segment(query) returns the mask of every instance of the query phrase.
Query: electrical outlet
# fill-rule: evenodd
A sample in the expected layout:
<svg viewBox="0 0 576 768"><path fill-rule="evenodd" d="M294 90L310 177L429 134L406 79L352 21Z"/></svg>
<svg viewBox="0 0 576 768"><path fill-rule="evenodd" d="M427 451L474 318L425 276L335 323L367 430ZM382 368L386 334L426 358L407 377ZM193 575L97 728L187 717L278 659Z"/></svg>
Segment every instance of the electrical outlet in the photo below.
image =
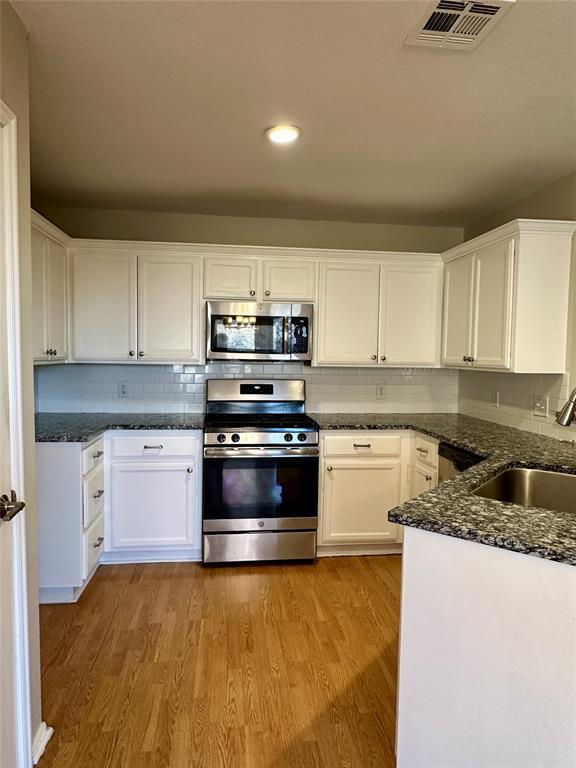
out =
<svg viewBox="0 0 576 768"><path fill-rule="evenodd" d="M118 382L118 398L128 398L130 395L129 382Z"/></svg>
<svg viewBox="0 0 576 768"><path fill-rule="evenodd" d="M499 389L494 389L490 391L490 403L491 403L493 407L498 408L500 407L500 397L501 393Z"/></svg>
<svg viewBox="0 0 576 768"><path fill-rule="evenodd" d="M533 412L534 416L542 418L547 418L549 414L549 399L547 395L539 394L534 394L534 401Z"/></svg>
<svg viewBox="0 0 576 768"><path fill-rule="evenodd" d="M386 385L385 383L381 383L376 385L376 398L379 399L386 399Z"/></svg>

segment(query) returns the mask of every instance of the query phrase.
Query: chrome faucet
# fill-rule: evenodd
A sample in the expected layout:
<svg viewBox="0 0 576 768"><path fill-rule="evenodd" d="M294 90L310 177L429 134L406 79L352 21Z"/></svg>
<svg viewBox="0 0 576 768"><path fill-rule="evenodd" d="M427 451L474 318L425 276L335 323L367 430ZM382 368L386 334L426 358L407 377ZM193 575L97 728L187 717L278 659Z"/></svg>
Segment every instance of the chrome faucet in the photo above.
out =
<svg viewBox="0 0 576 768"><path fill-rule="evenodd" d="M571 393L569 399L557 415L556 420L559 425L566 427L570 426L576 415L576 387Z"/></svg>

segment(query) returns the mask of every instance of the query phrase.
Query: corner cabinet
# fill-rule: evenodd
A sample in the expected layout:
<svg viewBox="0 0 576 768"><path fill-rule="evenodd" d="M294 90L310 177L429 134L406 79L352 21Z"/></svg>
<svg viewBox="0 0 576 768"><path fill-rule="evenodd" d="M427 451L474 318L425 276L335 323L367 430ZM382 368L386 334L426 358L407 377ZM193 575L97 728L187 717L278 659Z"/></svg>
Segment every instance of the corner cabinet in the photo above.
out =
<svg viewBox="0 0 576 768"><path fill-rule="evenodd" d="M32 279L33 345L34 363L49 362L61 362L67 358L67 254L65 245L47 234L36 226L32 226L31 237ZM41 219L36 216L35 220Z"/></svg>
<svg viewBox="0 0 576 768"><path fill-rule="evenodd" d="M441 282L442 266L438 257L430 257L431 261L410 263L408 254L405 261L375 262L321 262L320 267L320 280L316 334L316 365L399 366L438 367L440 354Z"/></svg>
<svg viewBox="0 0 576 768"><path fill-rule="evenodd" d="M505 370L520 373L563 373L566 368L571 242L576 226L570 222L518 220L445 253L442 347L442 364L448 367Z"/></svg>

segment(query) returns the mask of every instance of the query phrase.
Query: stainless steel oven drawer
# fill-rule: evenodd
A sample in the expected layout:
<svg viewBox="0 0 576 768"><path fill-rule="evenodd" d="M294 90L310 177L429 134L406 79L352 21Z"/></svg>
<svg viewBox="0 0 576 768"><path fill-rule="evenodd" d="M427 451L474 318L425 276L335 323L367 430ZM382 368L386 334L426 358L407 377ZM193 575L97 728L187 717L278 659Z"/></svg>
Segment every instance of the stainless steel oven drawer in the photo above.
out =
<svg viewBox="0 0 576 768"><path fill-rule="evenodd" d="M294 559L314 559L316 555L316 531L286 531L284 532L241 533L229 534L204 534L203 539L203 563L213 563L289 560Z"/></svg>

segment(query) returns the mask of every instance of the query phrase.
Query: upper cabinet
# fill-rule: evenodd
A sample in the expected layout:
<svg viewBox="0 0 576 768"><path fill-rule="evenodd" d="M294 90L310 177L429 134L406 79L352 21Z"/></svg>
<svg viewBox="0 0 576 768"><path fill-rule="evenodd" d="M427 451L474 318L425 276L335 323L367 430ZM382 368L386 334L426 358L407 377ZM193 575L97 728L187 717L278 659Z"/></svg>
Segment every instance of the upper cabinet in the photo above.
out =
<svg viewBox="0 0 576 768"><path fill-rule="evenodd" d="M36 216L35 220L39 226L33 226L31 235L32 279L33 343L34 362L61 362L67 358L67 254L65 245L39 228L42 224L40 218Z"/></svg>
<svg viewBox="0 0 576 768"><path fill-rule="evenodd" d="M320 264L320 281L316 329L317 347L316 361L318 365L340 365L373 366L377 365L438 366L441 304L441 265L435 256L430 262L410 262L408 254L405 263L394 261L388 263L368 262L324 262Z"/></svg>
<svg viewBox="0 0 576 768"><path fill-rule="evenodd" d="M94 248L72 251L73 319L73 360L80 361L198 362L200 358L200 300L199 257L193 254L167 251L137 253L133 251Z"/></svg>
<svg viewBox="0 0 576 768"><path fill-rule="evenodd" d="M252 301L288 302L315 302L317 262L311 258L271 258L244 256L209 256L204 257L204 296L209 299L230 299Z"/></svg>
<svg viewBox="0 0 576 768"><path fill-rule="evenodd" d="M518 220L445 253L443 330L442 337L442 361L445 366L509 371L521 373L563 373L566 367L571 239L576 226L569 222Z"/></svg>

